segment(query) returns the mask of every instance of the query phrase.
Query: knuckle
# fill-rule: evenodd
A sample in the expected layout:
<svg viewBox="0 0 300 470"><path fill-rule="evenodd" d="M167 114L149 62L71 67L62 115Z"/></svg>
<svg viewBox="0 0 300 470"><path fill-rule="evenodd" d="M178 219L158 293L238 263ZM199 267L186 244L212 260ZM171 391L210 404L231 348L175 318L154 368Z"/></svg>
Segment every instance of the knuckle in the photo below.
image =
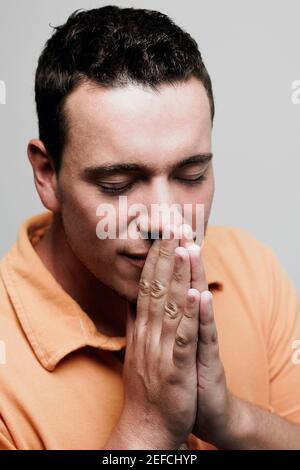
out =
<svg viewBox="0 0 300 470"><path fill-rule="evenodd" d="M215 374L215 381L217 384L221 384L223 382L224 378L224 368L221 362L222 361L218 361L218 364L216 365Z"/></svg>
<svg viewBox="0 0 300 470"><path fill-rule="evenodd" d="M175 341L176 345L182 348L184 348L190 344L190 339L185 336L181 335L177 335L175 339Z"/></svg>
<svg viewBox="0 0 300 470"><path fill-rule="evenodd" d="M211 342L215 344L218 344L218 334L216 328L214 328L211 336Z"/></svg>
<svg viewBox="0 0 300 470"><path fill-rule="evenodd" d="M180 283L182 281L183 277L182 271L178 269L175 269L173 273L173 278L176 282Z"/></svg>
<svg viewBox="0 0 300 470"><path fill-rule="evenodd" d="M210 342L208 338L202 334L201 334L199 338L199 341L204 348L204 346L207 347L210 343Z"/></svg>
<svg viewBox="0 0 300 470"><path fill-rule="evenodd" d="M172 251L165 246L161 246L159 250L159 257L164 258L165 258L169 259L172 255Z"/></svg>
<svg viewBox="0 0 300 470"><path fill-rule="evenodd" d="M176 302L172 300L168 300L166 304L165 305L165 311L166 317L171 319L175 319L177 318L179 314L179 310L178 306Z"/></svg>
<svg viewBox="0 0 300 470"><path fill-rule="evenodd" d="M184 310L184 317L191 319L194 319L196 316L197 318L198 310L193 307L189 308L190 307L186 307Z"/></svg>
<svg viewBox="0 0 300 470"><path fill-rule="evenodd" d="M139 282L139 290L141 295L148 295L150 291L150 284L146 279L142 278L141 278Z"/></svg>
<svg viewBox="0 0 300 470"><path fill-rule="evenodd" d="M209 329L213 327L214 325L214 319L212 317L208 316L209 317L206 317L204 321L202 319L203 325L206 329Z"/></svg>
<svg viewBox="0 0 300 470"><path fill-rule="evenodd" d="M181 379L178 374L178 371L172 367L173 368L167 367L163 367L165 368L161 368L161 379L165 381L166 383L170 385L174 385L178 384L181 380Z"/></svg>
<svg viewBox="0 0 300 470"><path fill-rule="evenodd" d="M176 385L179 381L179 379L177 371L170 371L167 376L166 379L167 383L171 385Z"/></svg>
<svg viewBox="0 0 300 470"><path fill-rule="evenodd" d="M159 280L155 279L151 281L151 296L155 298L158 298L163 296L165 292L165 287Z"/></svg>

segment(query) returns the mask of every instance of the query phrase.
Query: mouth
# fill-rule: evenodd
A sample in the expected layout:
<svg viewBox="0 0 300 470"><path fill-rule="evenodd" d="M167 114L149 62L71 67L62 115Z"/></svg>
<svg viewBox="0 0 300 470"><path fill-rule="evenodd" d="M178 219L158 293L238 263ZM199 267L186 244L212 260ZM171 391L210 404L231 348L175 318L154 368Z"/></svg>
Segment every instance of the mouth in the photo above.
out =
<svg viewBox="0 0 300 470"><path fill-rule="evenodd" d="M142 268L143 268L144 265L146 261L147 255L148 254L129 254L127 253L123 255L130 263L137 267Z"/></svg>

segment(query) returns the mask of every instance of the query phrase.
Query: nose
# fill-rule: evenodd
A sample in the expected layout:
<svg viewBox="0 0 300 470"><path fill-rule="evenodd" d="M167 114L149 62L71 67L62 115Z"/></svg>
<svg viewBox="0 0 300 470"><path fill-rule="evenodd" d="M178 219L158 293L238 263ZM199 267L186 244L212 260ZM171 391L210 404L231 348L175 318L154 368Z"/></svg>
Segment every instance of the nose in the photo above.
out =
<svg viewBox="0 0 300 470"><path fill-rule="evenodd" d="M153 181L149 187L148 192L143 194L143 203L146 207L146 212L139 217L139 228L142 238L146 238L152 240L170 236L169 235L169 230L171 225L178 227L183 223L182 212L182 206L176 197L173 190L167 180L163 177L158 177L153 179Z"/></svg>

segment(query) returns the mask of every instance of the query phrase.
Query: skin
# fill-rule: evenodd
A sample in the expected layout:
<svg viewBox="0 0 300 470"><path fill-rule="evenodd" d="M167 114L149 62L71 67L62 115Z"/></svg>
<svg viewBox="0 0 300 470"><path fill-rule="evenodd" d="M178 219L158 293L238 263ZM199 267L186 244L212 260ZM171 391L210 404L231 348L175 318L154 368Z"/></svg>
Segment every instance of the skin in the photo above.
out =
<svg viewBox="0 0 300 470"><path fill-rule="evenodd" d="M123 413L105 448L116 448L124 443L124 447L158 449L176 449L191 431L194 424L197 404L197 379L196 356L198 334L200 294L196 289L189 289L191 271L188 251L179 244L177 239L156 240L149 253L141 278L142 284L136 306L131 305L128 312L126 353L123 374L125 396ZM177 314L167 315L164 307L174 301L178 307ZM160 297L153 296L152 283L159 280L162 288Z"/></svg>
<svg viewBox="0 0 300 470"><path fill-rule="evenodd" d="M82 307L104 334L122 336L127 334L128 342L124 367L141 357L136 351L150 344L151 360L159 344L168 358L171 350L176 351L175 337L184 336L190 325L183 310L172 329L167 348L164 339L162 324L165 320L162 306L150 309L139 307L141 269L131 264L121 254L125 251L150 251L141 276L162 280L173 273L168 263L162 271L160 257L154 256L154 247L164 242L145 240L98 240L95 229L98 221L95 210L100 203L109 203L117 206L119 196L103 193L103 185L123 186L134 183L124 194L128 197L128 204L140 202L148 206L153 203L204 204L204 227L206 231L214 192L214 178L212 161L179 168L180 161L195 154L207 154L211 152L211 122L208 98L201 83L193 78L176 86L162 85L157 93L134 85L108 90L89 83L80 86L68 96L65 106L68 123L68 133L59 174L55 173L51 159L41 141L34 139L29 142L28 155L33 168L35 184L43 205L54 213L53 224L35 248L48 269L62 286ZM131 449L142 448L174 448L192 431L196 436L224 449L298 449L300 444L300 427L239 399L228 390L223 366L219 354L213 307L202 262L200 249L187 234L179 242L181 250L186 250L185 275L191 279L185 286L186 296L189 288L193 288L197 298L192 331L198 333L197 346L192 354L188 354L191 379L180 391L192 405L186 410L187 426L180 435L181 423L161 421L161 413L152 410L154 427L141 443L142 429L136 425L146 414L147 400L142 392L138 395L140 407L135 415L129 400L107 448ZM148 170L137 173L120 173L91 180L83 176L85 169L109 163L133 163L146 166ZM201 184L188 185L182 180L204 174L206 178ZM151 394L151 403L162 409L161 400ZM128 306L137 303L136 317L128 312ZM147 315L148 328L140 333L143 322L142 314ZM193 388L196 402L186 397ZM145 359L139 366L144 371L149 365ZM143 389L136 378L135 392ZM149 274L149 264L155 270ZM163 230L163 226L156 226L157 231ZM139 343L131 341L139 336ZM151 373L155 374L156 369L152 366ZM167 414L167 401L163 409ZM177 370L178 381L181 376Z"/></svg>
<svg viewBox="0 0 300 470"><path fill-rule="evenodd" d="M150 208L151 203L205 204L205 229L208 221L214 190L214 178L212 160L205 165L193 164L186 168L171 172L171 167L186 158L196 154L211 152L211 123L209 102L204 88L198 80L192 78L188 83L175 86L162 86L159 94L133 85L125 88L106 89L90 84L82 85L68 96L65 107L69 125L67 144L64 149L61 169L58 176L54 172L43 143L38 140L30 140L28 147L28 153L34 172L36 188L45 207L54 212L54 222L51 228L36 246L37 252L62 286L95 321L103 333L119 335L125 335L126 307L124 300L136 301L138 293L138 283L141 272L120 255L123 251L148 251L151 245L150 240L98 240L95 230L99 219L96 215L96 208L101 203L109 203L118 206L118 196L103 193L95 182L123 186L136 179L140 179L129 191L122 193L128 197L128 205L141 202ZM108 163L133 163L146 165L149 170L148 180L143 181L144 174L117 174L87 182L81 175L87 167L103 165ZM191 178L206 173L207 180L198 185L189 186L176 178ZM107 311L121 312L111 325L111 317L107 318Z"/></svg>

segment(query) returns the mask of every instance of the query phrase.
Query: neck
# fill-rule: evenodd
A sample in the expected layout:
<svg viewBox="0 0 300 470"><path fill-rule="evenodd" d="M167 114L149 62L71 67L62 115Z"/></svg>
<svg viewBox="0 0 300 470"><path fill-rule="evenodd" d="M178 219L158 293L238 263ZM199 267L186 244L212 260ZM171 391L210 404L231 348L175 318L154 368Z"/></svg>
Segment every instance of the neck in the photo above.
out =
<svg viewBox="0 0 300 470"><path fill-rule="evenodd" d="M43 237L35 244L34 248L47 268L56 280L62 287L80 306L89 316L95 324L98 330L102 333L109 336L125 336L126 324L126 301L121 298L111 289L103 284L89 271L85 267L75 255L68 244L65 234L61 218L59 214L53 214L53 219L51 225Z"/></svg>

